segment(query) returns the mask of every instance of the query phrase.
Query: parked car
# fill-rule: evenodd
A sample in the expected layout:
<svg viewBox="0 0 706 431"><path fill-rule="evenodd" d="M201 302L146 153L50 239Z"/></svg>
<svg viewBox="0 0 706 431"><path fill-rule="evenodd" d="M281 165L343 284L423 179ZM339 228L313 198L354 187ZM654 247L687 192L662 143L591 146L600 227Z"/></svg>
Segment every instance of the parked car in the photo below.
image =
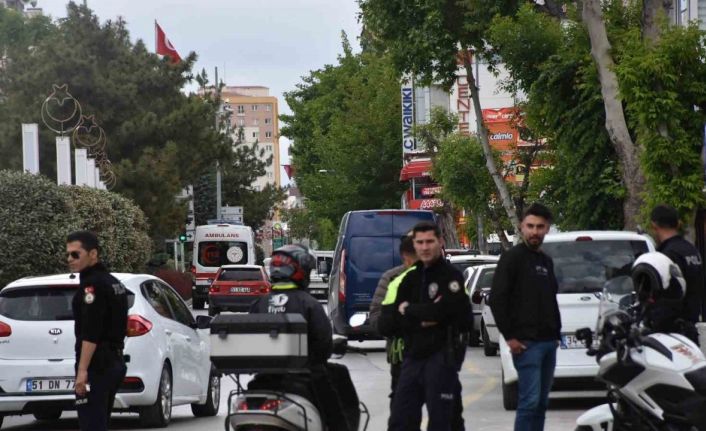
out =
<svg viewBox="0 0 706 431"><path fill-rule="evenodd" d="M198 329L207 327L209 316L199 316L198 323L185 303L171 287L160 279L145 274L114 274L128 291L129 314L124 352L127 366L127 374L117 394L114 405L116 411L137 411L144 426L164 427L170 422L173 405L190 404L194 416L215 416L219 410L220 392L220 379L211 364L209 333ZM24 278L11 283L0 291L0 426L4 415L32 414L39 420L57 420L64 410L74 410L75 363L72 300L80 282L75 275L63 274L43 277Z"/></svg>
<svg viewBox="0 0 706 431"><path fill-rule="evenodd" d="M475 267L479 265L490 264L496 263L499 260L499 256L494 255L472 254L466 255L459 255L447 256L447 261L455 267L462 273L463 273L469 268ZM466 282L467 278L465 278Z"/></svg>
<svg viewBox="0 0 706 431"><path fill-rule="evenodd" d="M270 281L263 267L258 265L224 265L218 271L209 289L209 302L208 315L213 316L223 311L248 312L251 304L260 297L269 293L271 289Z"/></svg>
<svg viewBox="0 0 706 431"><path fill-rule="evenodd" d="M378 334L367 322L360 326L350 326L350 319L354 316L360 314L367 316L374 291L381 276L386 271L401 264L399 253L400 238L407 233L420 221L435 221L434 212L422 210L378 210L353 211L345 214L341 222L329 284L328 308L333 325L334 333L360 339L367 338L379 338Z"/></svg>
<svg viewBox="0 0 706 431"><path fill-rule="evenodd" d="M561 316L562 324L560 349L558 350L553 391L605 389L604 385L596 381L598 366L594 357L587 356L585 346L575 338L576 329L587 327L594 327L597 321L600 293L606 280L619 275L629 275L632 264L640 254L656 250L651 237L632 232L616 231L579 231L551 234L547 235L541 249L553 258L555 272L559 288L557 299ZM503 404L506 409L513 410L517 405L517 373L514 367L511 353L503 337L499 333L498 340L501 355ZM494 327L489 315L484 317L490 335Z"/></svg>
<svg viewBox="0 0 706 431"><path fill-rule="evenodd" d="M486 264L475 267L466 282L466 290L470 298L471 305L474 321L474 330L470 337L469 345L474 346L478 346L481 339L483 342L484 352L486 356L493 356L497 354L497 343L491 344L487 337L487 332L482 314L486 296L492 285L492 281L495 270L496 264Z"/></svg>

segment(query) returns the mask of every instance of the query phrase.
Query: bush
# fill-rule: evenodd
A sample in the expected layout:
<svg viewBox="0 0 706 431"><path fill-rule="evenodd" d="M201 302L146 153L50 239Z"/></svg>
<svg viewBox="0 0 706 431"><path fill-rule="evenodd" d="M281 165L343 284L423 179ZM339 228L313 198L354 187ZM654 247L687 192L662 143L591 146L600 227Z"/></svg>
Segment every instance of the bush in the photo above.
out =
<svg viewBox="0 0 706 431"><path fill-rule="evenodd" d="M173 269L162 268L156 271L154 275L167 283L177 291L184 300L191 299L192 293L192 279L190 275Z"/></svg>
<svg viewBox="0 0 706 431"><path fill-rule="evenodd" d="M141 272L150 255L151 243L147 233L147 225L143 212L131 201L115 193L75 186L58 186L45 177L14 171L0 171L0 243L4 245L0 251L0 286L21 277L58 273L67 271L65 256L65 237L72 231L82 229L94 231L101 241L103 258L113 272Z"/></svg>

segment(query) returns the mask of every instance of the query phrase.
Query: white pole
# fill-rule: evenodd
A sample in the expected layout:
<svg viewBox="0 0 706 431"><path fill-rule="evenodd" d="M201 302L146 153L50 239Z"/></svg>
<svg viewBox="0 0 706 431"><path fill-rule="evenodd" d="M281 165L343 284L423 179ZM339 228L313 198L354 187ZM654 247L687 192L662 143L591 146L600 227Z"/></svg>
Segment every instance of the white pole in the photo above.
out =
<svg viewBox="0 0 706 431"><path fill-rule="evenodd" d="M180 242L180 251L181 257L180 261L181 265L181 272L185 272L185 246L183 242Z"/></svg>
<svg viewBox="0 0 706 431"><path fill-rule="evenodd" d="M178 270L179 268L178 267L179 263L178 256L177 241L179 240L174 240L173 244L174 258L175 270L179 271Z"/></svg>
<svg viewBox="0 0 706 431"><path fill-rule="evenodd" d="M74 154L75 156L75 184L80 186L84 186L88 184L87 173L87 164L88 154L86 149L76 149Z"/></svg>
<svg viewBox="0 0 706 431"><path fill-rule="evenodd" d="M88 158L86 162L86 170L87 174L86 178L87 180L86 185L89 187L94 188L96 187L95 178L95 160L90 158Z"/></svg>
<svg viewBox="0 0 706 431"><path fill-rule="evenodd" d="M29 124L22 124L23 163L23 171L33 174L39 174L39 168L38 129L38 124L34 123Z"/></svg>
<svg viewBox="0 0 706 431"><path fill-rule="evenodd" d="M56 166L57 172L57 184L62 185L72 185L71 168L71 154L70 139L64 136L56 137L56 152L57 162Z"/></svg>
<svg viewBox="0 0 706 431"><path fill-rule="evenodd" d="M101 180L100 177L100 169L97 167L95 167L94 170L94 178L95 188L100 189Z"/></svg>

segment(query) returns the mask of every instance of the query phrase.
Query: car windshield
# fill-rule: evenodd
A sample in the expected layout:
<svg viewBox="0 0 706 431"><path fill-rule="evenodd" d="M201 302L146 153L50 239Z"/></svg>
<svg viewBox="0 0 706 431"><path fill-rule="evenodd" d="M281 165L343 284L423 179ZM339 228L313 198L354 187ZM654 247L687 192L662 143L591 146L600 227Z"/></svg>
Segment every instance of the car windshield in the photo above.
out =
<svg viewBox="0 0 706 431"><path fill-rule="evenodd" d="M559 285L559 293L570 293L601 292L605 281L620 275L629 275L632 264L639 255L648 252L648 247L646 241L636 240L589 240L581 241L544 243L542 250L553 258L556 277Z"/></svg>
<svg viewBox="0 0 706 431"><path fill-rule="evenodd" d="M492 269L488 269L484 270L480 275L478 280L477 287L481 289L486 289L491 288L492 284L493 277L495 270L493 267Z"/></svg>
<svg viewBox="0 0 706 431"><path fill-rule="evenodd" d="M262 274L259 268L239 268L237 269L223 269L221 273L218 278L219 281L262 281L263 279Z"/></svg>
<svg viewBox="0 0 706 431"><path fill-rule="evenodd" d="M0 294L0 315L14 320L31 321L73 320L72 299L77 290L78 285L53 285L51 286L35 286L3 290ZM128 302L130 307L134 302L134 295L128 290Z"/></svg>

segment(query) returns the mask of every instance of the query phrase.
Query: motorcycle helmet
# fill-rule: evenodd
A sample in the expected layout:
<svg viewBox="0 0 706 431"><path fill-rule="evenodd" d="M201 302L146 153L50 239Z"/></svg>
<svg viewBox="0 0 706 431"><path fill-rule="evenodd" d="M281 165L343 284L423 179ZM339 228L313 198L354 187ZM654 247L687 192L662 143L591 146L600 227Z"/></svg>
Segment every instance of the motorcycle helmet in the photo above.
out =
<svg viewBox="0 0 706 431"><path fill-rule="evenodd" d="M307 247L297 244L283 246L273 252L270 263L270 279L274 282L293 282L302 289L308 287L310 280L310 273L314 269L316 261L315 257L310 253Z"/></svg>
<svg viewBox="0 0 706 431"><path fill-rule="evenodd" d="M663 300L682 300L685 294L686 288L686 282L678 266L668 257L662 253L658 252L651 252L641 255L634 263L631 272L631 276L640 304L651 303Z"/></svg>

